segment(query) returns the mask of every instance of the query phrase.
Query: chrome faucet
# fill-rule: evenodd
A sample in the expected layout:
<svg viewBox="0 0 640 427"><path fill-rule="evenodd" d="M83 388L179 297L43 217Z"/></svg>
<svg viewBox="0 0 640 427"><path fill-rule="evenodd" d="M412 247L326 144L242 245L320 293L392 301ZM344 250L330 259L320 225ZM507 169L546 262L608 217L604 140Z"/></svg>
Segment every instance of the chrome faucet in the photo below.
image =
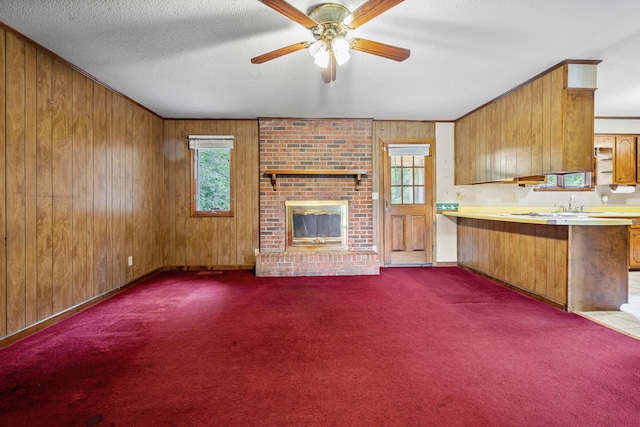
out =
<svg viewBox="0 0 640 427"><path fill-rule="evenodd" d="M575 196L573 195L571 195L569 199L568 210L568 212L573 212L573 205L575 202Z"/></svg>

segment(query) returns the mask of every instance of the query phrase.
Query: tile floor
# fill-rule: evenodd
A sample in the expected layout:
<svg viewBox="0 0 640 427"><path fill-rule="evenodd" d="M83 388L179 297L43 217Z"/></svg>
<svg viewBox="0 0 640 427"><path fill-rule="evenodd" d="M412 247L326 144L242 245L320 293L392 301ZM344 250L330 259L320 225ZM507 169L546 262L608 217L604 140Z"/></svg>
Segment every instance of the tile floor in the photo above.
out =
<svg viewBox="0 0 640 427"><path fill-rule="evenodd" d="M640 339L640 271L634 271L629 273L629 296L628 303L622 305L620 311L603 311L581 312L580 314L595 321L624 333Z"/></svg>

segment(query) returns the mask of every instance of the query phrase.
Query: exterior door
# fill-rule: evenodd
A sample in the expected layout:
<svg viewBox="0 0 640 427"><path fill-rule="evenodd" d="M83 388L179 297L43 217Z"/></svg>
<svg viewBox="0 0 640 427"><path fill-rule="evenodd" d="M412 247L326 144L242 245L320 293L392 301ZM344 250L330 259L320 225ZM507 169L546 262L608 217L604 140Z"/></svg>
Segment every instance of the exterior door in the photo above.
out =
<svg viewBox="0 0 640 427"><path fill-rule="evenodd" d="M432 264L432 232L431 228L433 207L432 186L432 159L431 152L425 154L425 146L429 151L433 145L433 140L412 140L383 141L383 162L384 166L383 183L383 232L384 264L389 266L400 265L419 265Z"/></svg>

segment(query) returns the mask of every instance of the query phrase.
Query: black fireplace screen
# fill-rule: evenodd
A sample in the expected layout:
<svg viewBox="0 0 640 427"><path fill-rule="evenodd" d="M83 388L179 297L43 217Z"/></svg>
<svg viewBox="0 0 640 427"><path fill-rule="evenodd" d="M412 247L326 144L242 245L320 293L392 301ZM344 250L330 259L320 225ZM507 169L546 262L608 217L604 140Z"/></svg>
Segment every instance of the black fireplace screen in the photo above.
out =
<svg viewBox="0 0 640 427"><path fill-rule="evenodd" d="M293 239L304 239L341 238L341 215L329 213L306 213L298 214L293 211Z"/></svg>

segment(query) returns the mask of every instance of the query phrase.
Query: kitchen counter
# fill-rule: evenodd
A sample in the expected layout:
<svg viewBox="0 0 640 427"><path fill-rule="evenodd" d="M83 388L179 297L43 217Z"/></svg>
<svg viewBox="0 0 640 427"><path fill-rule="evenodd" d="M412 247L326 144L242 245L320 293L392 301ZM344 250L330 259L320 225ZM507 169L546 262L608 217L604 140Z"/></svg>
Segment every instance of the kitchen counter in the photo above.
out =
<svg viewBox="0 0 640 427"><path fill-rule="evenodd" d="M442 212L446 216L457 219L458 251L458 265L492 278L504 285L568 311L586 311L619 310L620 305L627 302L628 290L629 225L640 216L640 212L618 212L606 211L565 214L538 208L483 208L473 209L461 207L459 212Z"/></svg>
<svg viewBox="0 0 640 427"><path fill-rule="evenodd" d="M472 211L452 211L442 212L443 215L453 217L499 221L534 224L555 225L601 226L624 225L630 225L635 222L629 218L640 218L640 213L608 212L581 212L571 213L542 211L542 212L531 211L523 212L479 212L471 210Z"/></svg>

